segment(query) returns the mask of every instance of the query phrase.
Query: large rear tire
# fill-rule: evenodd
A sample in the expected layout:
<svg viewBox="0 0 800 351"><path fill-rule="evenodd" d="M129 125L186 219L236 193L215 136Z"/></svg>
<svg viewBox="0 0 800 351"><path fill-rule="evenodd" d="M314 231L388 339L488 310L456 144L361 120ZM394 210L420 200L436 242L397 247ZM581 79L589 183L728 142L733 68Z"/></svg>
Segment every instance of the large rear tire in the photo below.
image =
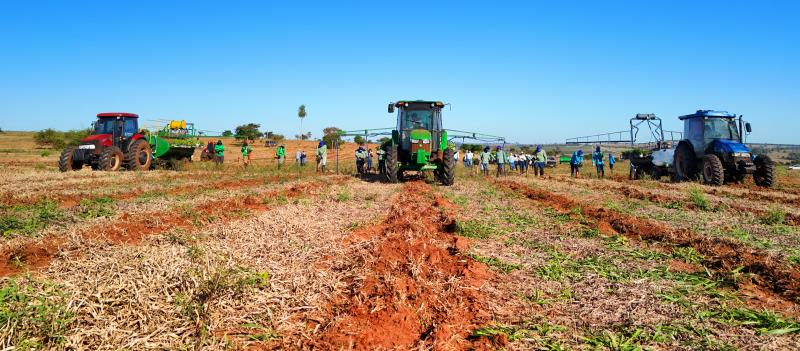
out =
<svg viewBox="0 0 800 351"><path fill-rule="evenodd" d="M125 155L125 167L130 170L138 170L145 171L151 169L152 159L152 151L149 143L145 139L140 139L135 141L128 147L128 151Z"/></svg>
<svg viewBox="0 0 800 351"><path fill-rule="evenodd" d="M754 162L756 166L756 170L753 175L755 184L758 186L767 187L774 187L776 179L775 176L775 164L769 156L762 156L760 155L755 158Z"/></svg>
<svg viewBox="0 0 800 351"><path fill-rule="evenodd" d="M674 154L673 164L674 168L674 181L682 181L694 179L696 174L696 162L694 152L688 144L680 144Z"/></svg>
<svg viewBox="0 0 800 351"><path fill-rule="evenodd" d="M112 146L107 148L102 152L99 160L98 165L99 170L106 171L117 171L122 168L123 162L124 157L122 151L117 147Z"/></svg>
<svg viewBox="0 0 800 351"><path fill-rule="evenodd" d="M76 149L76 147L66 147L62 152L60 156L58 165L61 172L66 172L71 170L74 171L82 169L83 163L74 161L73 157Z"/></svg>
<svg viewBox="0 0 800 351"><path fill-rule="evenodd" d="M725 179L724 169L723 165L718 156L712 154L708 154L703 156L703 179L705 184L717 186L722 185Z"/></svg>
<svg viewBox="0 0 800 351"><path fill-rule="evenodd" d="M442 184L446 186L454 185L455 175L455 166L456 162L454 158L453 149L448 148L443 151L442 169L439 173L439 179Z"/></svg>
<svg viewBox="0 0 800 351"><path fill-rule="evenodd" d="M390 183L398 183L398 145L389 145L385 147L386 156L385 163L385 169L386 181Z"/></svg>

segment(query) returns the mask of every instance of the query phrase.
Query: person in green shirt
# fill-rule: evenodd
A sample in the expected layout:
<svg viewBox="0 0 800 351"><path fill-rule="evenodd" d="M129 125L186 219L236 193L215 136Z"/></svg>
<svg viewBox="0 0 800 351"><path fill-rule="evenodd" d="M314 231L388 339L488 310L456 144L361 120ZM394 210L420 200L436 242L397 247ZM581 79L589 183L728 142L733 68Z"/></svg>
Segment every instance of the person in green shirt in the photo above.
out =
<svg viewBox="0 0 800 351"><path fill-rule="evenodd" d="M489 174L489 164L491 157L490 147L486 146L483 150L483 151L480 155L480 159L481 163L480 166L484 176L488 176Z"/></svg>
<svg viewBox="0 0 800 351"><path fill-rule="evenodd" d="M496 176L499 177L505 174L505 165L508 161L508 157L506 153L503 150L502 146L498 145L496 149L496 161L498 166Z"/></svg>
<svg viewBox="0 0 800 351"><path fill-rule="evenodd" d="M244 167L247 168L249 164L250 160L250 154L251 154L253 150L249 145L247 141L244 141L242 145L241 150L243 157Z"/></svg>
<svg viewBox="0 0 800 351"><path fill-rule="evenodd" d="M286 152L284 143L283 145L282 143L276 150L276 157L278 160L278 169L281 169L285 161Z"/></svg>
<svg viewBox="0 0 800 351"><path fill-rule="evenodd" d="M379 147L376 152L377 153L378 161L378 170L381 175L385 174L385 157L386 153L383 149L382 147Z"/></svg>
<svg viewBox="0 0 800 351"><path fill-rule="evenodd" d="M316 162L317 166L316 168L317 172L325 173L325 170L327 162L327 146L324 141L320 141L316 153Z"/></svg>
<svg viewBox="0 0 800 351"><path fill-rule="evenodd" d="M221 165L224 161L224 151L225 149L223 144L221 140L218 140L215 146L214 145L215 158L215 162L217 165Z"/></svg>
<svg viewBox="0 0 800 351"><path fill-rule="evenodd" d="M546 152L542 149L541 145L538 145L534 154L534 176L544 177L544 170L546 166L547 162L547 156Z"/></svg>

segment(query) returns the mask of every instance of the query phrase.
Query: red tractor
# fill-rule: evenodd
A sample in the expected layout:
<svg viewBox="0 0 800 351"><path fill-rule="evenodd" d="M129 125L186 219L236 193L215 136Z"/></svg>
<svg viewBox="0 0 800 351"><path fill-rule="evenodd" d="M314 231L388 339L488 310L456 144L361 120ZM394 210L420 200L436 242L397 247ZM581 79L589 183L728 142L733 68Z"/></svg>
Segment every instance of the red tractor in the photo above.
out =
<svg viewBox="0 0 800 351"><path fill-rule="evenodd" d="M59 161L59 171L80 170L84 165L90 165L93 170L116 171L123 167L130 170L149 170L153 161L151 146L145 137L139 133L138 124L138 115L130 113L113 112L97 114L97 121L93 123L92 134L82 139L79 145L65 148L61 154Z"/></svg>

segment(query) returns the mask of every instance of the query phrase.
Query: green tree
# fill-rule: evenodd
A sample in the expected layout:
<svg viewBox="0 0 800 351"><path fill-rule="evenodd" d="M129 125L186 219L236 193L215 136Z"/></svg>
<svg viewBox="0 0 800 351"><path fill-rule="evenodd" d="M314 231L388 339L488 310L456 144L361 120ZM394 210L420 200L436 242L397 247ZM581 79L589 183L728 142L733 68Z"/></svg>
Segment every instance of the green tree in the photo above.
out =
<svg viewBox="0 0 800 351"><path fill-rule="evenodd" d="M340 145L344 143L340 135L338 133L342 130L336 127L328 127L323 130L323 141L327 144L328 148L334 148L337 144Z"/></svg>
<svg viewBox="0 0 800 351"><path fill-rule="evenodd" d="M64 140L63 134L51 128L47 128L38 132L34 135L34 140L36 144L43 147L47 147L59 149L64 147L66 144Z"/></svg>
<svg viewBox="0 0 800 351"><path fill-rule="evenodd" d="M359 136L355 136L353 140L355 144L362 145L365 143L365 139L362 136L358 135Z"/></svg>
<svg viewBox="0 0 800 351"><path fill-rule="evenodd" d="M306 108L304 104L301 104L298 108L298 114L297 112L298 117L300 120L300 133L301 139L304 136L303 129L303 121L307 114L306 112ZM304 139L302 139L302 140L306 140Z"/></svg>
<svg viewBox="0 0 800 351"><path fill-rule="evenodd" d="M378 142L382 145L391 142L391 138L389 137L381 137Z"/></svg>
<svg viewBox="0 0 800 351"><path fill-rule="evenodd" d="M264 135L260 130L260 124L252 123L247 124L238 126L235 130L235 138L242 140L254 140L259 138Z"/></svg>
<svg viewBox="0 0 800 351"><path fill-rule="evenodd" d="M234 133L230 130L226 130L222 132L222 136L225 137L230 137L234 135Z"/></svg>

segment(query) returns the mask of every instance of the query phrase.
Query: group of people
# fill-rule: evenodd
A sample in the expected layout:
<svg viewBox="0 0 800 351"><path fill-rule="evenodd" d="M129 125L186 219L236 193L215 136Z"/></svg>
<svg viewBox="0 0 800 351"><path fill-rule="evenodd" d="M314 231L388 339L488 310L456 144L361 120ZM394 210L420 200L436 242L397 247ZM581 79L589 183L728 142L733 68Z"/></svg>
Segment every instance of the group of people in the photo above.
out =
<svg viewBox="0 0 800 351"><path fill-rule="evenodd" d="M592 154L591 161L596 170L598 178L603 178L605 175L605 166L604 155L601 150L600 146L597 146ZM584 160L584 151L579 149L573 152L570 162L570 172L572 177L579 177ZM613 153L608 153L608 161L609 169L613 176L614 166L616 161Z"/></svg>
<svg viewBox="0 0 800 351"><path fill-rule="evenodd" d="M211 159L218 165L224 164L224 155L225 147L221 140L216 141L218 142L209 141L203 153L206 157ZM327 146L324 141L320 141L316 151L316 168L317 172L325 172L327 164ZM244 167L247 168L250 163L253 150L248 141L244 141L241 146L241 150ZM286 157L286 149L284 144L280 144L275 151L275 157L279 169L281 169L285 163ZM307 163L307 153L303 150L298 150L296 154L296 163L303 168Z"/></svg>
<svg viewBox="0 0 800 351"><path fill-rule="evenodd" d="M378 148L374 153L372 148L365 149L363 145L359 145L355 151L356 167L359 175L363 175L374 172L376 170L380 174L385 174L385 161L386 153L382 148ZM373 168L373 160L376 155L378 159L377 169Z"/></svg>
<svg viewBox="0 0 800 351"><path fill-rule="evenodd" d="M460 156L460 152L456 151L454 155L456 161L462 160L465 168L479 170L488 177L490 163L496 164L496 177L512 172L517 172L523 175L527 175L529 169L533 169L535 176L544 176L544 170L547 164L547 153L539 144L533 154L506 152L503 147L498 145L493 153L488 145L483 150L477 157L477 163L476 156L471 150L467 150L462 159ZM476 162L478 166L476 169Z"/></svg>

